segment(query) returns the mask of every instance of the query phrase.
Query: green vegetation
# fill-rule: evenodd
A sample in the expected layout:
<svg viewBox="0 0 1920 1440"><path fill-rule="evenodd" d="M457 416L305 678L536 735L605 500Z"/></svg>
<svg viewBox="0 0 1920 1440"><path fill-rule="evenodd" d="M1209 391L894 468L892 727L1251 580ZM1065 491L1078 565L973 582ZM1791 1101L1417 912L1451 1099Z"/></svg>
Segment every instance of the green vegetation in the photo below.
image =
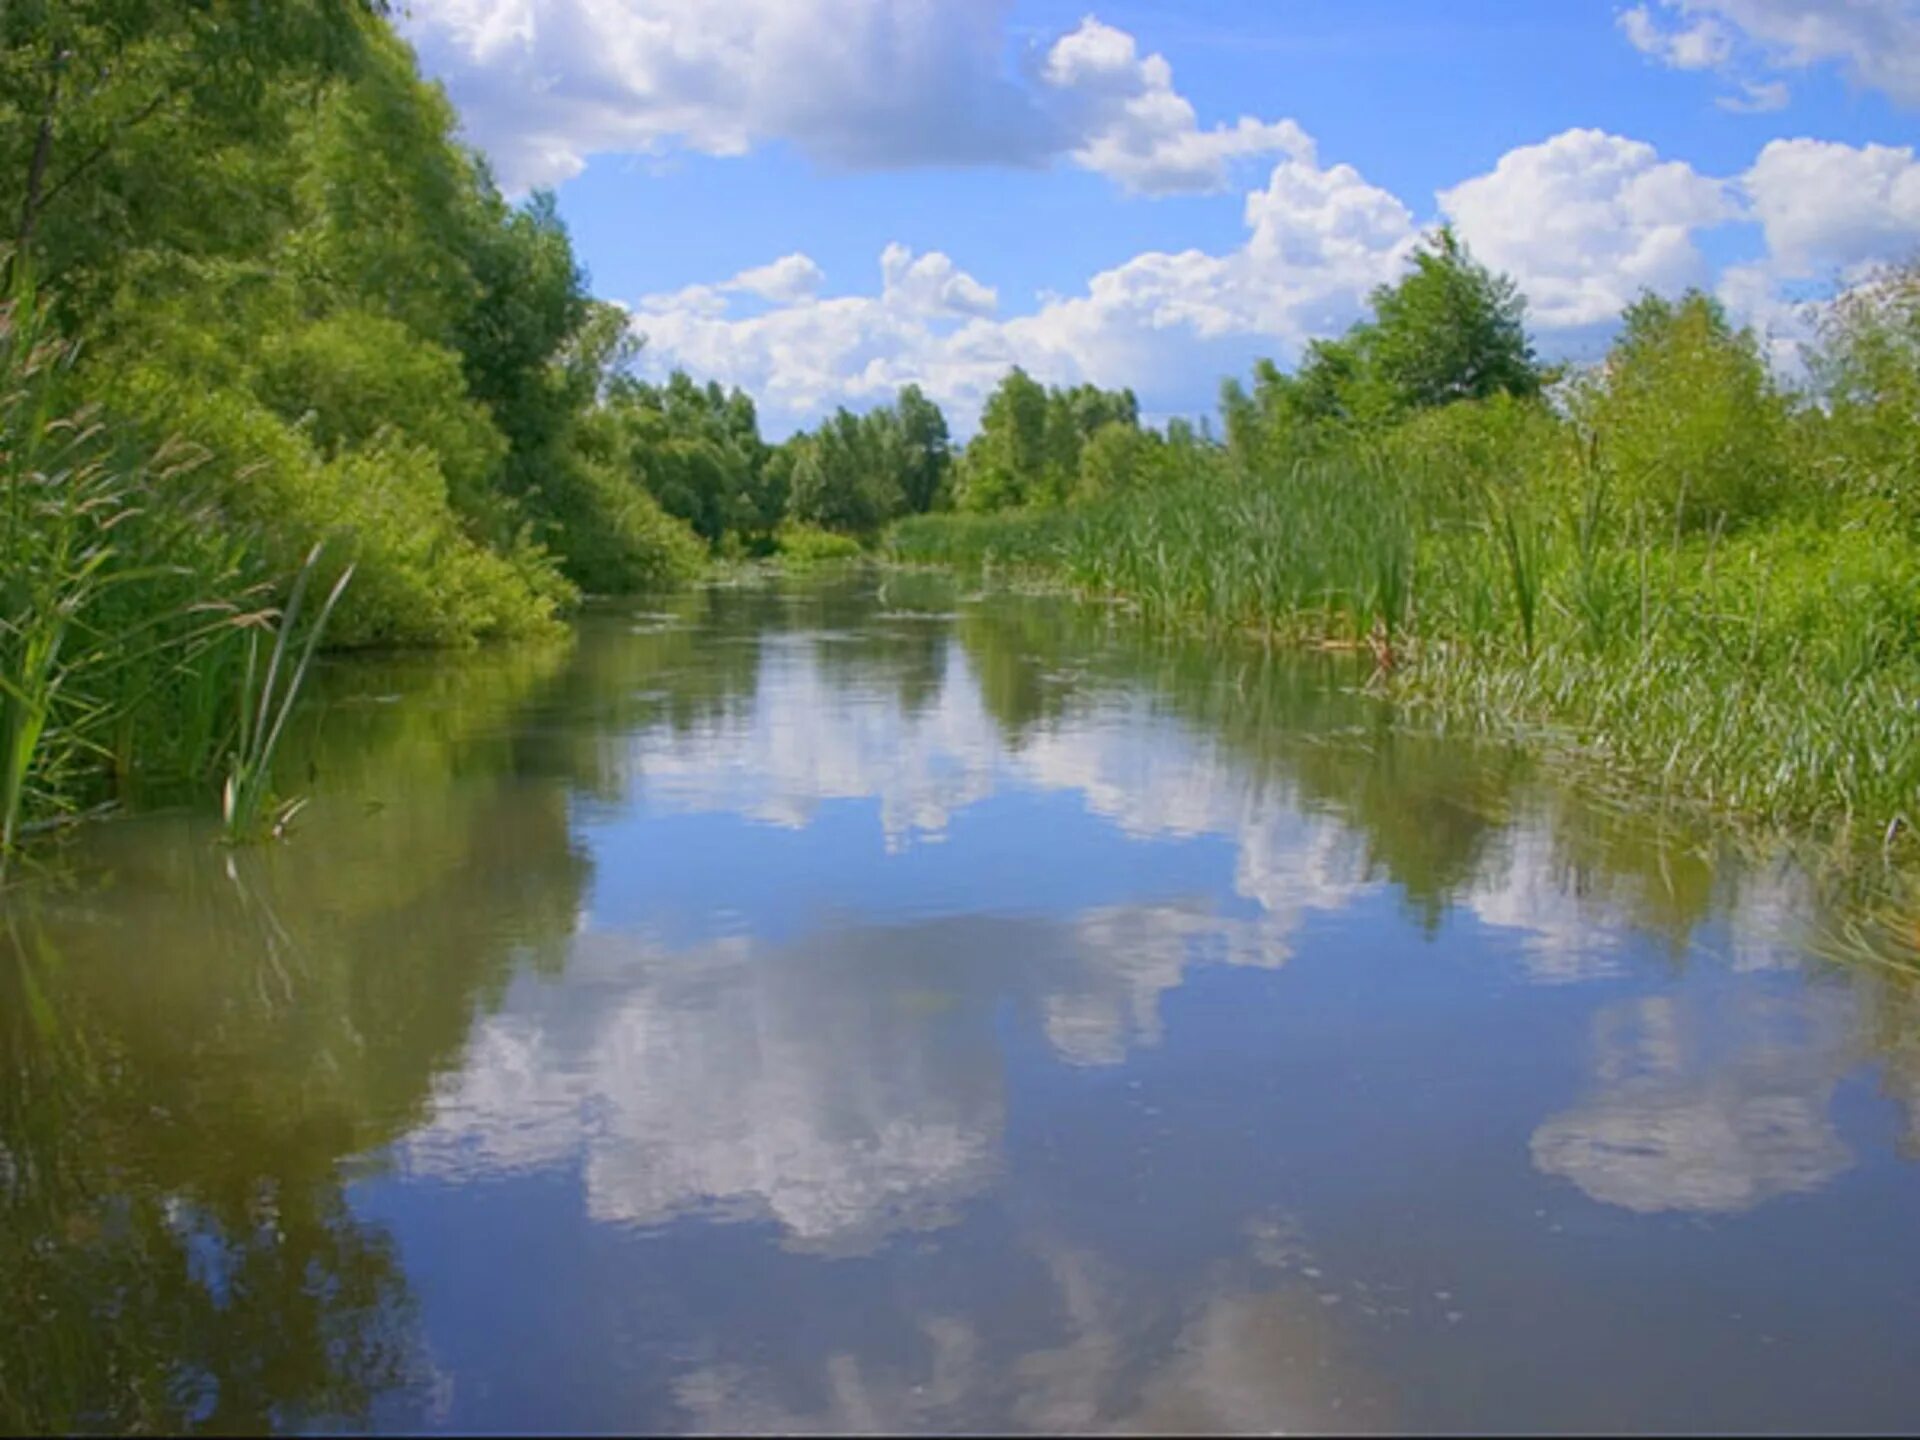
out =
<svg viewBox="0 0 1920 1440"><path fill-rule="evenodd" d="M341 572L307 631L297 661L290 662L290 640L300 620L303 600L321 556L322 547L316 544L294 584L263 672L260 667L261 631L250 629L239 707L239 732L229 759L229 772L223 792L223 816L228 840L238 842L266 832L279 836L305 802L299 799L278 801L271 790L273 760L327 624L352 576L351 565Z"/></svg>
<svg viewBox="0 0 1920 1440"><path fill-rule="evenodd" d="M888 544L899 561L1018 566L1133 603L1148 618L1371 652L1383 691L1493 728L1547 733L1621 775L1764 821L1819 825L1878 843L1911 830L1920 797L1920 500L1920 448L1912 418L1920 384L1920 267L1888 273L1833 306L1803 386L1788 387L1708 296L1640 300L1603 365L1572 378L1543 373L1530 356L1517 295L1443 232L1345 340L1313 346L1293 376L1263 364L1252 388L1224 387L1225 444L1163 440L1158 472L1059 504L1063 490L1007 489L1025 502L980 517L934 517L897 526ZM1004 405L1032 423L1033 399L1023 384Z"/></svg>
<svg viewBox="0 0 1920 1440"><path fill-rule="evenodd" d="M604 453L604 398L627 350L621 312L592 300L549 197L508 206L477 159L453 141L454 114L372 0L292 0L263 8L244 0L27 0L0 10L0 221L6 297L0 348L0 857L31 829L142 784L241 775L240 799L271 786L254 768L241 672L317 545L326 558L313 587L338 596L325 633L329 646L450 645L551 633L582 587L632 588L692 574L700 544Z"/></svg>
<svg viewBox="0 0 1920 1440"><path fill-rule="evenodd" d="M7 227L0 372L0 858L35 828L146 786L234 779L239 830L259 829L273 786L259 711L291 703L247 688L261 646L304 645L278 617L298 584L326 596L328 647L449 645L550 635L581 594L666 586L719 558L841 559L884 535L895 558L1035 570L1133 603L1151 617L1370 651L1392 693L1505 726L1546 727L1618 767L1743 812L1897 832L1920 812L1914 543L1920 522L1920 268L1858 287L1830 308L1803 385L1788 386L1708 297L1642 298L1603 366L1567 377L1536 362L1519 293L1443 228L1343 338L1312 343L1291 374L1268 363L1222 389L1222 441L1180 422L1149 429L1131 392L1047 387L1015 368L994 392L964 448L920 389L769 445L750 397L677 374L656 385L630 373L636 345L624 311L593 299L550 195L507 203L376 0L245 1L25 0L0 12L0 212Z"/></svg>

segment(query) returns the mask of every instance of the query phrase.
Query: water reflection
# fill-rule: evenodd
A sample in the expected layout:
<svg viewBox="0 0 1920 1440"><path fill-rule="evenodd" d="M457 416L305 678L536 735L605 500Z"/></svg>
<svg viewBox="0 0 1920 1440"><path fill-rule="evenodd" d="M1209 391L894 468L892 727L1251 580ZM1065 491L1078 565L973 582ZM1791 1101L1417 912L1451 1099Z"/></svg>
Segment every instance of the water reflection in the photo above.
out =
<svg viewBox="0 0 1920 1440"><path fill-rule="evenodd" d="M1667 1210L1730 1212L1749 1208L1777 1195L1816 1190L1850 1165L1853 1157L1829 1117L1835 1085L1853 1065L1853 1010L1847 996L1828 994L1815 1001L1746 995L1716 1000L1711 1016L1672 996L1647 997L1606 1006L1593 1019L1594 1092L1581 1105L1550 1118L1533 1136L1532 1154L1540 1170L1569 1178L1595 1199L1642 1213Z"/></svg>
<svg viewBox="0 0 1920 1440"><path fill-rule="evenodd" d="M194 816L154 815L95 834L69 881L7 900L0 935L1 1422L32 1428L1108 1429L1154 1431L1881 1423L1920 1400L1896 1341L1920 1284L1909 1228L1920 1060L1912 987L1808 961L1827 898L1792 866L1742 864L1713 834L1583 797L1521 751L1409 728L1342 659L1220 652L1143 635L1109 611L1038 598L970 597L929 576L806 586L740 584L594 613L569 649L333 666L292 744L319 797L292 844L229 855Z"/></svg>

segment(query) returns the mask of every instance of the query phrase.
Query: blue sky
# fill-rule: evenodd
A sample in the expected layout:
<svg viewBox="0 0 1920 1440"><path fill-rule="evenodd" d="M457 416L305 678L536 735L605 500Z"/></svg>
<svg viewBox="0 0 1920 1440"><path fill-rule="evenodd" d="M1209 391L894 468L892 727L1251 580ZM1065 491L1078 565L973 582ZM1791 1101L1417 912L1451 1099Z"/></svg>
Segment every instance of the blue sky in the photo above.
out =
<svg viewBox="0 0 1920 1440"><path fill-rule="evenodd" d="M1342 329L1430 223L1450 217L1478 252L1522 282L1543 352L1580 357L1598 352L1621 305L1641 289L1704 285L1774 340L1785 363L1808 321L1794 302L1920 250L1920 167L1912 154L1920 92L1920 0L1653 0L1630 6L1581 0L1114 0L413 0L403 24L509 188L553 185L598 293L633 307L649 370L679 366L753 391L775 435L842 403L861 409L913 379L948 405L962 431L996 376L1015 361L1050 381L1133 385L1151 415L1210 410L1219 379L1264 354L1289 362L1308 338Z"/></svg>

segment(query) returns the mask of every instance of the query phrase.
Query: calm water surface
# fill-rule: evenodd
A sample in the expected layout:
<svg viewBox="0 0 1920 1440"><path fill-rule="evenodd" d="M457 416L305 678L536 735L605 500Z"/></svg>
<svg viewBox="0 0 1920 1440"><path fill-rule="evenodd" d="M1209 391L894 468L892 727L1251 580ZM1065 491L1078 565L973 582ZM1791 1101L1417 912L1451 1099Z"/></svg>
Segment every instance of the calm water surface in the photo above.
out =
<svg viewBox="0 0 1920 1440"><path fill-rule="evenodd" d="M1825 917L1791 868L1744 868L1718 843L1583 801L1522 753L1397 728L1340 664L1154 641L1099 610L899 577L723 588L590 614L570 649L332 667L296 744L314 804L289 844L229 854L202 817L160 813L96 829L67 880L0 902L0 1423L44 1428L693 1430L1915 1428L1920 1415L1920 1001L1889 976L1818 959Z"/></svg>

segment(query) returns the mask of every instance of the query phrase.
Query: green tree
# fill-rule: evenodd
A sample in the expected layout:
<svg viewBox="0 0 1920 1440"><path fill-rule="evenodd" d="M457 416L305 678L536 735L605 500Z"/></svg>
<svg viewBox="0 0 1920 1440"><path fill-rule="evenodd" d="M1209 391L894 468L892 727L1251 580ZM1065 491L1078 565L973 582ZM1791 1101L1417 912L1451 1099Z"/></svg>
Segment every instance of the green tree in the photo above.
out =
<svg viewBox="0 0 1920 1440"><path fill-rule="evenodd" d="M1528 397L1540 390L1540 375L1525 328L1525 300L1510 277L1494 274L1476 261L1451 228L1443 226L1414 253L1412 270L1394 285L1378 287L1370 298L1376 318L1357 334L1362 364L1375 368L1402 408L1429 408L1464 399L1486 399L1499 392Z"/></svg>
<svg viewBox="0 0 1920 1440"><path fill-rule="evenodd" d="M1692 289L1676 301L1645 293L1626 310L1623 330L1601 368L1574 397L1574 415L1590 435L1615 492L1627 506L1653 518L1691 528L1738 522L1769 508L1779 497L1785 469L1786 407L1750 330L1732 326L1718 300Z"/></svg>
<svg viewBox="0 0 1920 1440"><path fill-rule="evenodd" d="M72 317L87 313L131 257L158 239L203 253L245 251L257 245L275 207L234 189L287 133L293 115L276 101L279 86L317 83L352 66L384 5L380 0L281 0L266 6L241 0L11 0L0 11L0 205L10 241L44 281L58 281Z"/></svg>
<svg viewBox="0 0 1920 1440"><path fill-rule="evenodd" d="M987 511L1016 507L1038 498L1045 467L1048 406L1046 389L1017 366L1006 375L983 407L979 432L968 446L959 499L964 509Z"/></svg>
<svg viewBox="0 0 1920 1440"><path fill-rule="evenodd" d="M923 513L936 507L948 487L952 458L950 436L946 420L938 406L915 385L908 384L899 391L895 404L904 456L904 467L900 480L905 506L910 513Z"/></svg>

